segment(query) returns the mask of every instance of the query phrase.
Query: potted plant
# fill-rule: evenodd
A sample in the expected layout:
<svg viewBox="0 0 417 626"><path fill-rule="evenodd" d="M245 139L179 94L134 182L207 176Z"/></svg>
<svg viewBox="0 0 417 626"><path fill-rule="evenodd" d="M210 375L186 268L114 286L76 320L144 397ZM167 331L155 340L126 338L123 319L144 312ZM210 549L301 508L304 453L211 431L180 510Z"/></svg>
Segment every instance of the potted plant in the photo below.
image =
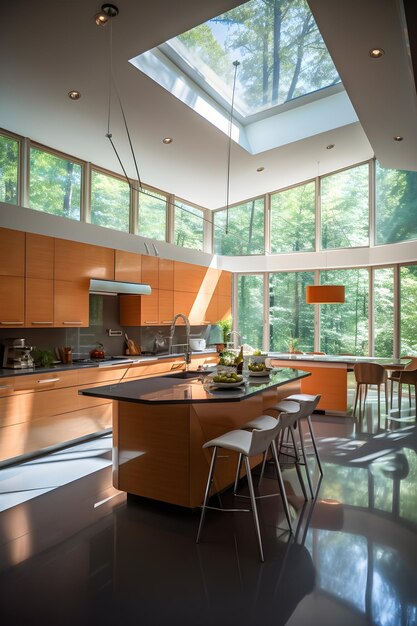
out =
<svg viewBox="0 0 417 626"><path fill-rule="evenodd" d="M297 352L297 348L299 341L299 339L298 338L290 337L288 340L288 350L290 354L293 354Z"/></svg>

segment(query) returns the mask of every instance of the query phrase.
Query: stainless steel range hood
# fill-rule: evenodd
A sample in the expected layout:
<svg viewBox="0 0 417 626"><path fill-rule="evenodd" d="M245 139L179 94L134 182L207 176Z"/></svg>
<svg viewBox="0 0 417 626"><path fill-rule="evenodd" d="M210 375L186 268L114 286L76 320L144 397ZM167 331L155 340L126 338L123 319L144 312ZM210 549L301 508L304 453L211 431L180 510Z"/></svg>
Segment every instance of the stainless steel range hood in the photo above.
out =
<svg viewBox="0 0 417 626"><path fill-rule="evenodd" d="M90 279L90 285L89 290L91 294L112 295L124 294L137 295L151 295L151 289L150 285L141 283L133 283L121 281L116 281L96 279Z"/></svg>

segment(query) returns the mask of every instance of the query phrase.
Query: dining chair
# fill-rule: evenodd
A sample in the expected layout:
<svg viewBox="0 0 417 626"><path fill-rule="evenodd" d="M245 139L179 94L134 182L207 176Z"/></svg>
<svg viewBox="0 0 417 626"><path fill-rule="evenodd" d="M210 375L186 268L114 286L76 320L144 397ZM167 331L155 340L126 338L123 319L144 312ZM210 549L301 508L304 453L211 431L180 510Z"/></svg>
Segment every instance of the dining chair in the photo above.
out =
<svg viewBox="0 0 417 626"><path fill-rule="evenodd" d="M402 356L403 359L409 359L412 361L402 370L393 370L388 377L390 384L390 407L393 408L393 395L395 382L398 386L398 405L399 415L401 418L402 390L402 385L408 385L409 407L411 408L412 404L411 387L414 386L414 392L415 400L417 397L417 357L413 356Z"/></svg>
<svg viewBox="0 0 417 626"><path fill-rule="evenodd" d="M365 362L363 363L356 363L354 366L354 371L356 382L356 390L353 414L355 418L358 401L359 403L359 417L361 417L362 413L365 409L369 385L377 385L378 427L380 426L380 389L381 385L384 385L385 396L386 412L388 414L387 372L382 365L374 363Z"/></svg>

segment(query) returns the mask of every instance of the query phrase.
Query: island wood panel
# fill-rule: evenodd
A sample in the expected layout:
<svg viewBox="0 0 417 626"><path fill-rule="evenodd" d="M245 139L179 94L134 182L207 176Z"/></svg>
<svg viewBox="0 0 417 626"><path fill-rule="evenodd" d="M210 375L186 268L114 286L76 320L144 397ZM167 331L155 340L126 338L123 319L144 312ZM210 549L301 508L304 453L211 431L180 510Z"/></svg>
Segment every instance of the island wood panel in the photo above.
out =
<svg viewBox="0 0 417 626"><path fill-rule="evenodd" d="M288 367L299 370L310 372L312 376L302 379L301 384L301 392L308 394L321 394L321 399L317 408L323 410L347 413L347 373L348 369L346 363L337 363L311 362L307 363L297 360L297 363L291 364L291 361L287 360L272 359L271 364L275 367Z"/></svg>
<svg viewBox="0 0 417 626"><path fill-rule="evenodd" d="M115 249L115 280L129 282L135 282L139 283L142 282L142 256L139 254L131 252L119 250Z"/></svg>
<svg viewBox="0 0 417 626"><path fill-rule="evenodd" d="M121 401L114 402L113 413L114 460L114 487L129 493L190 508L197 508L202 502L212 451L202 449L202 445L209 439L241 426L250 419L262 413L265 400L261 393L240 402L230 403L160 404L156 405ZM237 454L227 452L219 458L213 492L220 491L232 484L235 477ZM298 380L275 389L275 401L292 393L301 392ZM252 467L261 461L260 456L251 459Z"/></svg>
<svg viewBox="0 0 417 626"><path fill-rule="evenodd" d="M69 412L58 415L52 419L48 416L34 417L28 422L21 422L5 427L0 427L0 463L24 454L28 454L41 451L51 446L62 444L93 433L99 433L111 427L112 417L112 410L111 401L100 405Z"/></svg>

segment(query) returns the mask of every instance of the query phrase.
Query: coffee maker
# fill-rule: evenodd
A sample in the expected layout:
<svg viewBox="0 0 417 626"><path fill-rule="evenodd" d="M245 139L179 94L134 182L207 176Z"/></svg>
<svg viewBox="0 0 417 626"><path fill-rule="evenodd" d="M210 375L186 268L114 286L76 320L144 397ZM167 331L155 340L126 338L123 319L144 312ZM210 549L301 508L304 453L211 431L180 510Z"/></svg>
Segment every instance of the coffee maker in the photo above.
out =
<svg viewBox="0 0 417 626"><path fill-rule="evenodd" d="M27 344L25 338L12 338L10 339L5 339L4 342L3 368L12 369L18 369L31 368L35 365L31 353L33 347Z"/></svg>

